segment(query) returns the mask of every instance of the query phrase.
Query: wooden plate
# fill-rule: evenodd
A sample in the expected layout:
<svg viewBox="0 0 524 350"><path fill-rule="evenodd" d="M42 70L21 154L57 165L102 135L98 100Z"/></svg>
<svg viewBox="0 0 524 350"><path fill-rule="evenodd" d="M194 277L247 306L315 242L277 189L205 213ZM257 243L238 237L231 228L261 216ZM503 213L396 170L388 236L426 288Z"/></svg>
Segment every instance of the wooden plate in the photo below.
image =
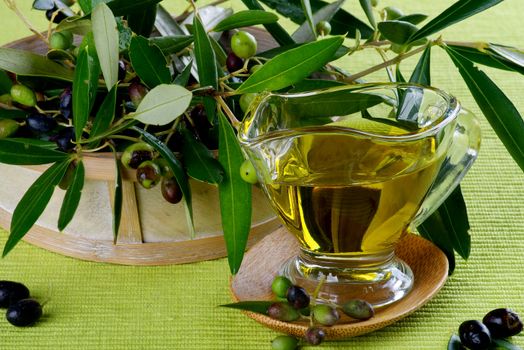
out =
<svg viewBox="0 0 524 350"><path fill-rule="evenodd" d="M340 323L335 326L325 328L327 339L335 339L346 338L360 335L374 331L389 325L403 318L417 310L434 297L446 281L448 270L448 262L446 256L435 245L419 236L408 234L399 244L395 253L410 266L414 274L415 280L412 291L405 297L399 301L387 307L376 310L375 316L367 321L359 322L352 321L348 318L342 318ZM294 237L284 228L280 228L267 236L249 250L245 256L241 269L231 282L231 290L235 301L262 300L273 300L271 289L271 282L283 263L298 252L298 244ZM246 312L247 316L276 331L291 334L298 337L303 337L308 326L306 322L287 323L276 320L264 315Z"/></svg>

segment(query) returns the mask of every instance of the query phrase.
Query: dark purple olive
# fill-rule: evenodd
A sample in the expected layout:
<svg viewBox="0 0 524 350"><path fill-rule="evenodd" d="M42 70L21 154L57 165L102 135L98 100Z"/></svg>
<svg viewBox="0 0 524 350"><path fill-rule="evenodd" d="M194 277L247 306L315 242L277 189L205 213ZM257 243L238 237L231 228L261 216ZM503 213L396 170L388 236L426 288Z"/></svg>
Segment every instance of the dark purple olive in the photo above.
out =
<svg viewBox="0 0 524 350"><path fill-rule="evenodd" d="M475 320L469 320L462 323L459 327L459 336L462 344L468 348L472 350L481 350L488 349L491 343L491 335L489 330L484 324L479 321Z"/></svg>
<svg viewBox="0 0 524 350"><path fill-rule="evenodd" d="M135 107L135 108L138 107L142 100L146 95L148 92L147 88L143 85L138 82L134 81L129 85L128 91L131 101Z"/></svg>
<svg viewBox="0 0 524 350"><path fill-rule="evenodd" d="M122 164L127 168L136 169L140 166L143 162L148 161L153 159L153 147L142 142L132 144L126 148L122 154L121 159Z"/></svg>
<svg viewBox="0 0 524 350"><path fill-rule="evenodd" d="M76 145L72 142L76 142L75 132L73 127L67 127L60 131L53 139L56 143L59 149L64 152L68 152L74 149Z"/></svg>
<svg viewBox="0 0 524 350"><path fill-rule="evenodd" d="M290 304L291 305L296 309L301 309L305 308L309 306L310 300L310 298L307 292L301 287L295 285L290 287L289 286L287 293L287 299Z"/></svg>
<svg viewBox="0 0 524 350"><path fill-rule="evenodd" d="M244 60L235 55L232 51L231 53L229 53L226 59L226 66L228 71L232 73L233 72L238 71L242 69L244 65Z"/></svg>
<svg viewBox="0 0 524 350"><path fill-rule="evenodd" d="M308 328L305 335L305 339L309 344L314 345L318 345L322 343L325 338L325 332L322 328L316 327L312 327Z"/></svg>
<svg viewBox="0 0 524 350"><path fill-rule="evenodd" d="M70 119L71 118L72 108L72 97L71 88L69 87L65 89L64 90L60 96L60 104L59 106L60 112L66 119Z"/></svg>
<svg viewBox="0 0 524 350"><path fill-rule="evenodd" d="M33 132L37 134L47 133L51 131L56 128L58 124L55 119L51 117L44 114L38 113L33 113L28 115L26 121L28 128Z"/></svg>
<svg viewBox="0 0 524 350"><path fill-rule="evenodd" d="M118 80L123 81L126 77L126 65L124 61L123 60L119 60L118 67Z"/></svg>
<svg viewBox="0 0 524 350"><path fill-rule="evenodd" d="M33 324L41 318L43 312L42 307L39 302L33 299L22 299L11 305L8 309L6 313L6 319L13 325L19 327L24 327L29 326Z"/></svg>
<svg viewBox="0 0 524 350"><path fill-rule="evenodd" d="M69 17L66 15L61 11L57 13L53 20L53 23L59 23L63 20ZM59 9L56 7L52 8L54 9L50 9L45 12L46 18L49 20L47 21L51 21L53 14Z"/></svg>
<svg viewBox="0 0 524 350"><path fill-rule="evenodd" d="M147 189L153 188L161 180L162 176L162 170L158 164L153 161L145 161L140 164L136 171L136 177L139 184L143 187Z"/></svg>
<svg viewBox="0 0 524 350"><path fill-rule="evenodd" d="M30 294L29 289L24 285L20 283L12 281L0 281L0 308L6 308L15 302L19 300L28 298Z"/></svg>
<svg viewBox="0 0 524 350"><path fill-rule="evenodd" d="M163 178L161 184L161 191L163 196L166 201L173 204L177 204L181 201L183 197L182 192L178 183L175 178L169 177L171 178Z"/></svg>
<svg viewBox="0 0 524 350"><path fill-rule="evenodd" d="M490 332L493 338L504 338L516 335L520 333L523 329L523 325L517 313L505 308L500 308L491 311L485 315L482 321L484 325L486 325Z"/></svg>

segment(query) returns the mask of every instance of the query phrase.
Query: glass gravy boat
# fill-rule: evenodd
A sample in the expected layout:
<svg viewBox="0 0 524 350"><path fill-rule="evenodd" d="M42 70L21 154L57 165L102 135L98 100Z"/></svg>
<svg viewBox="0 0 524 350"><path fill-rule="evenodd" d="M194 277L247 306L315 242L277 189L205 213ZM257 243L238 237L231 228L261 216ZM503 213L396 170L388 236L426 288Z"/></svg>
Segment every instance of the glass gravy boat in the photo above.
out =
<svg viewBox="0 0 524 350"><path fill-rule="evenodd" d="M319 299L339 304L351 299L364 299L376 307L387 305L403 297L413 286L413 274L409 266L395 256L395 246L405 234L415 230L445 199L458 184L476 158L480 142L480 131L477 118L462 108L455 98L437 89L410 84L391 83L348 86L295 94L265 94L257 97L241 126L238 136L244 151L255 167L259 181L271 204L285 226L300 242L300 252L282 267L282 274L312 293L322 280Z"/></svg>

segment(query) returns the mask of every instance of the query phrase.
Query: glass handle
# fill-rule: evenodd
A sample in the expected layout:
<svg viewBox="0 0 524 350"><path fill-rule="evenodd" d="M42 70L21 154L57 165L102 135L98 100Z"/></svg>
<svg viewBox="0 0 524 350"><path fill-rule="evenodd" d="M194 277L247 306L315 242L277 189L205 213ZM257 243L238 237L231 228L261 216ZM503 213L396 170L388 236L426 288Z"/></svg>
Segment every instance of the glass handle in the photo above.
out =
<svg viewBox="0 0 524 350"><path fill-rule="evenodd" d="M479 122L476 116L468 110L462 109L459 113L455 127L452 143L438 173L434 183L415 218L412 223L412 229L423 223L445 200L459 184L477 157L478 151L480 147L481 132Z"/></svg>

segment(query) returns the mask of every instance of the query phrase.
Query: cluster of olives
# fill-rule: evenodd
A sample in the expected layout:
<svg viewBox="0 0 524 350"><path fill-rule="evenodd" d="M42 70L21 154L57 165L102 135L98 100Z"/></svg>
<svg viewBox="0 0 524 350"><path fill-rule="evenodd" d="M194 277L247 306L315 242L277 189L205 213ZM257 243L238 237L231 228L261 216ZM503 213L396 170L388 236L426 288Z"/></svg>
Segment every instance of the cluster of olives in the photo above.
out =
<svg viewBox="0 0 524 350"><path fill-rule="evenodd" d="M49 103L44 96L38 96L32 89L22 84L16 83L12 86L9 94L0 96L3 104L14 104L21 109L27 112L25 118L19 121L14 119L4 119L0 120L0 139L15 136L30 136L45 140L54 141L59 149L65 152L69 152L75 148L75 135L74 128L68 125L72 114L72 96L70 87L65 88L57 97L59 102L58 111L50 115L42 111L37 105L38 101L44 104Z"/></svg>
<svg viewBox="0 0 524 350"><path fill-rule="evenodd" d="M30 326L40 319L43 313L41 304L37 300L30 298L30 292L28 288L21 283L10 281L0 281L0 308L7 308L6 317L9 323L15 326L20 327Z"/></svg>
<svg viewBox="0 0 524 350"><path fill-rule="evenodd" d="M459 339L455 336L451 338L448 348L456 349L461 347L473 350L482 350L491 348L492 340L506 338L519 334L523 328L523 324L517 313L506 308L498 308L489 312L483 317L482 322L477 320L468 320L463 322L459 327Z"/></svg>
<svg viewBox="0 0 524 350"><path fill-rule="evenodd" d="M173 174L163 159L159 158L155 158L155 153L153 147L146 143L140 142L131 145L126 148L122 154L121 161L124 166L129 169L135 169L137 181L143 188L150 189L161 183L161 191L164 198L167 202L174 204L179 203L183 196L180 187Z"/></svg>
<svg viewBox="0 0 524 350"><path fill-rule="evenodd" d="M267 312L270 317L285 322L292 322L304 318L309 319L311 325L307 330L304 337L306 343L312 345L320 345L325 338L327 332L321 327L329 327L335 325L340 319L341 315L340 311L346 315L356 320L364 321L374 316L374 309L368 302L359 299L349 300L340 307L329 303L317 303L315 299L310 297L306 290L299 286L294 284L287 278L283 276L278 276L273 280L271 288L274 294L280 300L270 305ZM275 350L295 350L300 344L300 339L287 335L282 335L275 338L272 342L272 348Z"/></svg>

